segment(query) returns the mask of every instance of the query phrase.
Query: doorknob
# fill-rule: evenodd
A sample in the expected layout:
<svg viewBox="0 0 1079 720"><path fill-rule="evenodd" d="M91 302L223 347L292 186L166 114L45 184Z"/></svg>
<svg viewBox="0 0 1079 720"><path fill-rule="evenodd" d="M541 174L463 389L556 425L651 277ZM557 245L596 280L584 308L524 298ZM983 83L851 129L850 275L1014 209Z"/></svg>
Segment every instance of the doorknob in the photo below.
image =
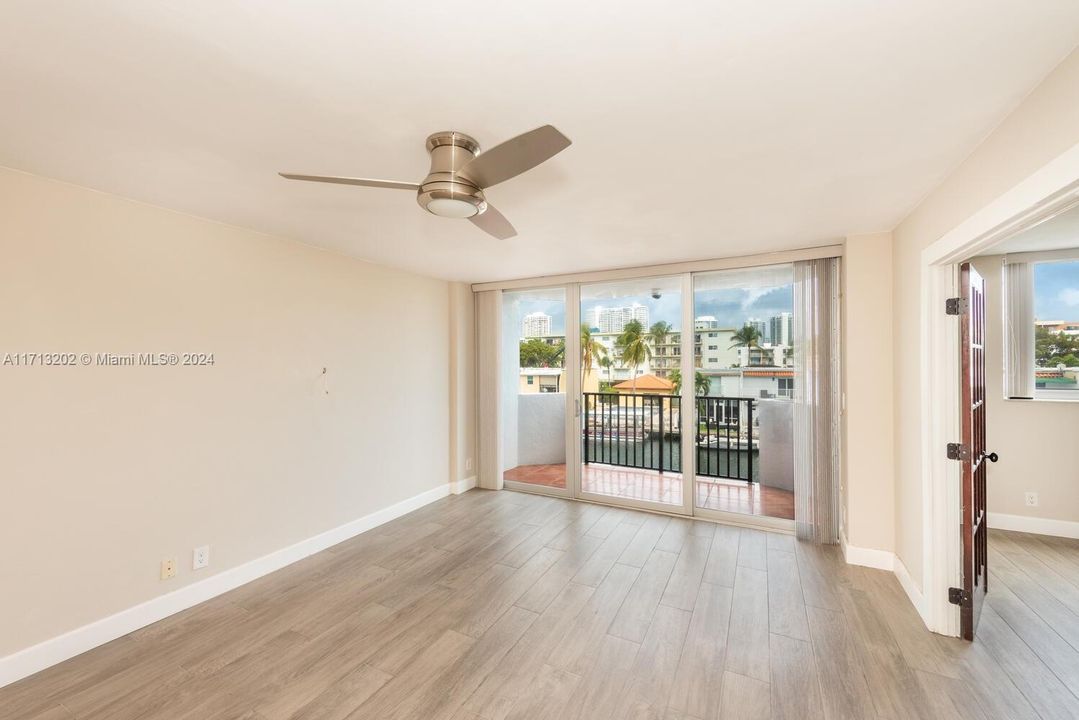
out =
<svg viewBox="0 0 1079 720"><path fill-rule="evenodd" d="M999 457L998 457L997 453L993 452L985 456L989 461L995 463L998 461Z"/></svg>

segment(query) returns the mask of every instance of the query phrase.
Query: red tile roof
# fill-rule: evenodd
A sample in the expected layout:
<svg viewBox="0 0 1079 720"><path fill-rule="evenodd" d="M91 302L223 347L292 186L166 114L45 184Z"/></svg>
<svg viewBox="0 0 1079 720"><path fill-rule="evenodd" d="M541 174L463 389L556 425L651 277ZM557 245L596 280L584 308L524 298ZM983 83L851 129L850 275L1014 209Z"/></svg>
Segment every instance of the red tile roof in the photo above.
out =
<svg viewBox="0 0 1079 720"><path fill-rule="evenodd" d="M646 374L636 378L636 384L635 386L637 390L664 390L668 391L673 390L674 386L670 381L663 379L651 374ZM612 386L617 390L632 390L634 386L633 380L627 380Z"/></svg>

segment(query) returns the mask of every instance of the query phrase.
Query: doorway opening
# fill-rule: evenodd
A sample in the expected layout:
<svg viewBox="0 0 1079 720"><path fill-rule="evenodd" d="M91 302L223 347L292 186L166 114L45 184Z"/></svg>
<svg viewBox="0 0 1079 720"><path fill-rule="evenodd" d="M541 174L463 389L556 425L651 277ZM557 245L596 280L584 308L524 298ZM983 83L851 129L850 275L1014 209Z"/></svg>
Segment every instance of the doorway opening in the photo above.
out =
<svg viewBox="0 0 1079 720"><path fill-rule="evenodd" d="M965 589L980 575L988 579L981 588L989 588L986 603L992 606L995 581L992 529L1012 524L1008 514L993 510L996 503L1006 500L1001 485L1009 477L1031 477L1027 470L1009 473L1005 468L1010 460L1028 461L1031 442L1020 452L1009 452L996 444L1016 435L987 433L987 454L999 453L1001 466L980 465L989 476L984 496L989 552L968 536L968 527L957 533L964 515L964 490L970 496L976 488L961 456L979 452L963 439L963 416L971 411L961 392L972 377L961 372L962 342L956 317L946 311L948 300L960 297L960 264L985 255L1005 252L1010 241L1047 226L1079 204L1079 183L1073 170L1079 167L1079 155L1073 149L1025 180L922 251L922 374L923 378L922 427L922 506L925 528L922 555L924 571L921 594L923 619L932 631L954 636L976 634L973 624L960 621L973 616L974 595ZM1010 370L1003 369L1003 348L992 349L993 336L1000 333L1004 323L999 316L985 325L990 345L986 352L985 393L988 423L997 415L1023 415L1019 404L1038 402L1005 389ZM1060 523L1022 519L1022 525L1031 530L1059 531ZM999 267L985 278L998 281L1006 277ZM1030 359L1032 385L1036 385L1033 347ZM1006 412L993 412L995 403L1008 403ZM990 286L988 300L990 307L1001 298L995 300ZM954 453L944 451L952 442L959 445ZM1023 427L1037 427L1028 421Z"/></svg>

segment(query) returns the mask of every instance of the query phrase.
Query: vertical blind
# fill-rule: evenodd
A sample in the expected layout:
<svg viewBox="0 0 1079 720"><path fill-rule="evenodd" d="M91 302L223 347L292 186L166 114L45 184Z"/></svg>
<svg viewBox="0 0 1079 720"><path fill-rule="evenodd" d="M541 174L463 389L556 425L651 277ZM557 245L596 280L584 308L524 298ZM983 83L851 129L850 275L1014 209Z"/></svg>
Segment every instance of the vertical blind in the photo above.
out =
<svg viewBox="0 0 1079 720"><path fill-rule="evenodd" d="M840 422L839 416L840 364L839 264L837 258L798 261L794 265L794 346L795 373L794 394L794 474L796 535L801 539L824 544L833 544L839 542Z"/></svg>
<svg viewBox="0 0 1079 720"><path fill-rule="evenodd" d="M1033 273L1033 263L1009 261L1006 257L1003 266L1003 305L1005 329L1005 397L1016 399L1033 399L1035 387L1035 327Z"/></svg>

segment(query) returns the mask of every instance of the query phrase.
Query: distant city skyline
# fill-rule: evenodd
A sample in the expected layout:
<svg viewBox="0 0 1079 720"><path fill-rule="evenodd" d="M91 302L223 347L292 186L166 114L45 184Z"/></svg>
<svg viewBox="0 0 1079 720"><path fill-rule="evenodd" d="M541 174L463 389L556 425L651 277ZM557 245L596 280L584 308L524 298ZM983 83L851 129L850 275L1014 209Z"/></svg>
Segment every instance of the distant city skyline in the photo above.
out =
<svg viewBox="0 0 1079 720"><path fill-rule="evenodd" d="M522 337L540 337L550 335L552 330L552 317L541 311L535 311L525 315L522 321Z"/></svg>
<svg viewBox="0 0 1079 720"><path fill-rule="evenodd" d="M719 328L739 329L754 319L766 323L774 316L784 313L793 313L793 285L787 284L762 288L701 290L695 293L694 317L713 315ZM581 319L595 329L596 307L624 307L637 303L647 308L649 324L664 320L677 330L682 330L681 293L664 293L657 299L644 292L638 296L598 299L582 298ZM565 308L562 300L520 298L516 300L518 309L518 327L528 313L541 312L551 316L552 334L565 335Z"/></svg>
<svg viewBox="0 0 1079 720"><path fill-rule="evenodd" d="M598 305L593 308L590 326L606 333L615 332L621 333L627 324L635 320L645 327L649 327L650 321L650 313L648 308L642 304L634 302L627 305L608 306Z"/></svg>

